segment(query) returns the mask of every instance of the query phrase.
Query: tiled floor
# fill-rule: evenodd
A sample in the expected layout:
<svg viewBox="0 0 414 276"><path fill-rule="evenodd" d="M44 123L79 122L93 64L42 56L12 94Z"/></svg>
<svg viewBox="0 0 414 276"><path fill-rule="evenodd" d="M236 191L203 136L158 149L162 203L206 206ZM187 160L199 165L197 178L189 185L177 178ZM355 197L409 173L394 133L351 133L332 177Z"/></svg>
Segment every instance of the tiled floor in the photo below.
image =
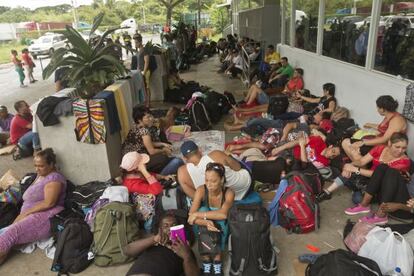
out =
<svg viewBox="0 0 414 276"><path fill-rule="evenodd" d="M287 234L282 228L272 228L272 237L281 253L278 255L279 271L279 275L285 276L296 275L303 275L303 272L296 274L295 269L296 261L298 254L309 252L305 246L309 244L320 248L321 252L327 252L334 248L343 247L341 234L347 218L342 211L351 204L350 194L347 190L343 189L333 196L331 200L321 204L321 226L319 231L303 235ZM242 94L245 89L240 80L231 80L226 76L216 73L217 69L217 59L212 58L199 65L193 66L190 71L182 74L182 77L186 80L194 80L211 87L218 92L232 91L239 100ZM14 275L18 276L41 275L57 275L54 273L50 272L51 260L47 259L42 251L37 250L33 253L28 255L20 253L14 253L6 263L0 267L0 275ZM12 161L10 157L0 157L0 176L9 168L12 168L20 175L33 170L31 160L27 159L16 162ZM120 266L107 268L102 268L92 265L86 270L79 275L97 276L106 275L124 275L130 266L130 264ZM226 141L231 140L235 133L226 133ZM215 128L219 129L223 129L223 119ZM49 89L52 89L52 84L49 84ZM299 268L303 271L303 265Z"/></svg>

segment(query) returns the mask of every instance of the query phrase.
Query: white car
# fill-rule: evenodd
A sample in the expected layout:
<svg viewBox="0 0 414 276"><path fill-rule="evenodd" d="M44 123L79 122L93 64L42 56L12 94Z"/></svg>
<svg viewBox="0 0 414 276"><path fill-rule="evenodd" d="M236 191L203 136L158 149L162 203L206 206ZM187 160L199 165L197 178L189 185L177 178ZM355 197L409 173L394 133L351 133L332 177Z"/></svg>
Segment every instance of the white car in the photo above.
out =
<svg viewBox="0 0 414 276"><path fill-rule="evenodd" d="M31 55L32 55L34 59L37 59L37 56L42 55L46 55L51 56L54 52L56 50L60 48L62 48L69 47L64 36L60 34L47 33L46 35L40 37L32 43L29 47L29 51Z"/></svg>
<svg viewBox="0 0 414 276"><path fill-rule="evenodd" d="M367 26L371 21L371 16L366 17L363 21L361 21L354 23L357 29L361 28L363 26ZM379 26L382 27L380 26L385 26L386 24L386 18L384 16L380 16Z"/></svg>

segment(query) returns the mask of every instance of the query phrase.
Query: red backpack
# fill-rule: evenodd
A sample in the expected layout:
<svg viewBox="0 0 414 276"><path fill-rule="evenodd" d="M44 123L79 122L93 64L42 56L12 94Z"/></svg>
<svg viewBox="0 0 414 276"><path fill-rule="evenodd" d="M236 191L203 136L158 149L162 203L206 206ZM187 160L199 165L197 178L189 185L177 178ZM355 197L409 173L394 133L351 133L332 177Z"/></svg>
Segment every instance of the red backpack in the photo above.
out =
<svg viewBox="0 0 414 276"><path fill-rule="evenodd" d="M279 202L279 224L290 232L297 233L307 233L317 229L319 225L319 211L318 206L315 200L315 192L313 186L316 185L312 182L319 181L316 177L296 171L294 171L287 175L288 183L289 183Z"/></svg>

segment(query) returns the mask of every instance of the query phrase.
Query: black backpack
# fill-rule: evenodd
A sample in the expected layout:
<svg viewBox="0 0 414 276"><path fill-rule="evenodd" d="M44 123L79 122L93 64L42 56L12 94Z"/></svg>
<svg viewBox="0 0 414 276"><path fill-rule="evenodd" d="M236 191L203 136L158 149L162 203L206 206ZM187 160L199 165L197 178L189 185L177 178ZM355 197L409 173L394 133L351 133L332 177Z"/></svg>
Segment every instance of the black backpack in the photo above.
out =
<svg viewBox="0 0 414 276"><path fill-rule="evenodd" d="M194 102L190 108L190 120L191 130L194 131L204 131L208 130L212 128L212 123L209 116L206 106L205 106L203 101L199 96Z"/></svg>
<svg viewBox="0 0 414 276"><path fill-rule="evenodd" d="M271 245L270 234L270 221L268 212L263 206L255 204L250 205L235 205L229 210L228 220L230 232L229 245L230 258L231 262L230 275L248 276L275 275L277 272L276 249Z"/></svg>
<svg viewBox="0 0 414 276"><path fill-rule="evenodd" d="M306 270L306 276L350 276L348 275L357 276L382 276L381 271L376 262L370 259L356 255L356 254L342 249L338 249L330 252L319 257L314 264L309 264Z"/></svg>
<svg viewBox="0 0 414 276"><path fill-rule="evenodd" d="M209 115L209 117L212 123L215 124L220 121L221 118L224 113L225 115L226 110L230 110L228 108L228 101L226 97L224 95L214 91L209 91L205 93L206 97L205 101L204 99L204 104L206 108Z"/></svg>
<svg viewBox="0 0 414 276"><path fill-rule="evenodd" d="M275 118L275 117L280 115L286 113L287 110L289 105L289 101L287 96L285 95L278 95L270 97L269 102L267 113L271 115Z"/></svg>
<svg viewBox="0 0 414 276"><path fill-rule="evenodd" d="M79 273L88 267L94 259L88 260L88 253L93 241L93 236L88 225L82 219L74 218L70 218L65 221L63 230L59 234L57 239L56 248L51 270L60 274L75 273Z"/></svg>
<svg viewBox="0 0 414 276"><path fill-rule="evenodd" d="M114 180L110 180L106 182L95 181L89 182L83 185L73 186L73 191L68 191L65 201L65 208L71 207L70 208L74 207L87 208L92 206L95 202L103 193L106 188L117 184Z"/></svg>

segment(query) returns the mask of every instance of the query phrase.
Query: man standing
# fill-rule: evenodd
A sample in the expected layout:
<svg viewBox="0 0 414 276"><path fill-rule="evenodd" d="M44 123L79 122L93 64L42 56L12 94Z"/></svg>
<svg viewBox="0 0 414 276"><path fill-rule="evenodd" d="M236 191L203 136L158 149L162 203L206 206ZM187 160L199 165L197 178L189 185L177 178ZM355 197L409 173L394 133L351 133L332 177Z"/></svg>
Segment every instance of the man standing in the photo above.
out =
<svg viewBox="0 0 414 276"><path fill-rule="evenodd" d="M11 143L15 144L19 147L20 155L22 155L22 151L27 154L32 148L36 151L40 150L40 143L38 134L32 131L32 123L33 119L29 105L25 101L21 100L22 101L18 101L13 105L17 113L14 117L11 122L10 131L10 135Z"/></svg>
<svg viewBox="0 0 414 276"><path fill-rule="evenodd" d="M242 200L247 194L251 185L251 177L248 171L242 168L240 163L223 152L224 151L215 150L206 155L203 155L196 144L192 141L185 141L181 147L181 153L183 154L186 164L179 168L177 174L178 181L188 197L193 198L197 188L205 184L205 173L207 164L212 163L217 163L222 164L225 168L225 186L232 189L235 194L235 200Z"/></svg>
<svg viewBox="0 0 414 276"><path fill-rule="evenodd" d="M6 145L10 136L10 130L11 122L14 116L12 114L8 113L7 107L5 106L0 106L0 148L2 145Z"/></svg>
<svg viewBox="0 0 414 276"><path fill-rule="evenodd" d="M28 80L29 78L30 83L33 83L37 81L34 77L33 74L33 69L35 66L35 65L33 61L29 54L29 52L27 48L24 48L22 51L22 59L24 63L24 65L23 65L27 75Z"/></svg>

